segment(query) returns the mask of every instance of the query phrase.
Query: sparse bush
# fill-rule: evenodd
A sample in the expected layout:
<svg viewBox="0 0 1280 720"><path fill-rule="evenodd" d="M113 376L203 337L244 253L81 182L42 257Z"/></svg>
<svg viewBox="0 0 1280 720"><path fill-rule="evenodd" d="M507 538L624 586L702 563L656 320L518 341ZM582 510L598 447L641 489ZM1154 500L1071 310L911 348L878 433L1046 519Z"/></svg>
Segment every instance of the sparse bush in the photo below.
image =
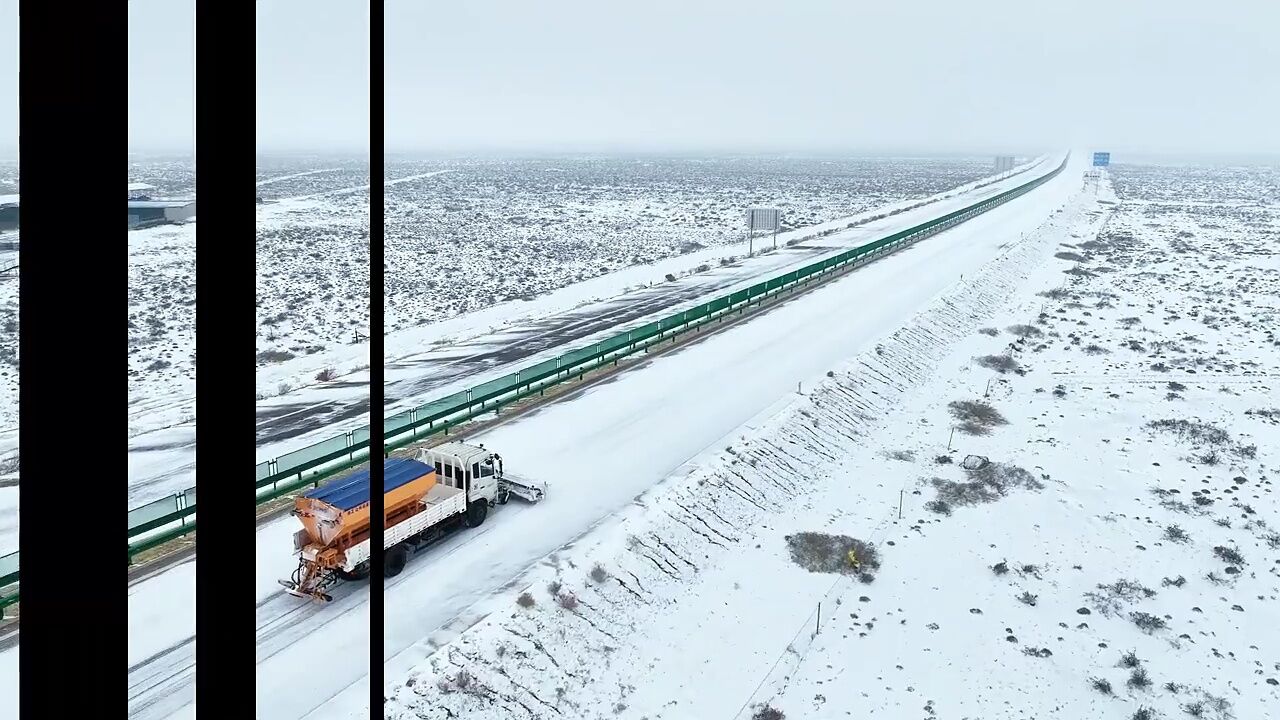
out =
<svg viewBox="0 0 1280 720"><path fill-rule="evenodd" d="M907 462L915 461L914 452L909 450L900 450L896 451L887 452L886 456L890 459Z"/></svg>
<svg viewBox="0 0 1280 720"><path fill-rule="evenodd" d="M1003 415L990 404L979 400L966 400L962 401L953 401L947 405L954 419L962 423L956 427L966 434L975 435L984 435L989 433L991 428L1009 424Z"/></svg>
<svg viewBox="0 0 1280 720"><path fill-rule="evenodd" d="M320 382L327 382L336 378L337 374L336 370L332 368L325 368L317 373L315 379Z"/></svg>
<svg viewBox="0 0 1280 720"><path fill-rule="evenodd" d="M596 563L590 572L590 576L592 580L598 583L603 583L609 579L610 575L601 564Z"/></svg>
<svg viewBox="0 0 1280 720"><path fill-rule="evenodd" d="M1140 667L1141 661L1134 651L1128 651L1122 654L1120 662L1120 667L1131 668L1135 668Z"/></svg>
<svg viewBox="0 0 1280 720"><path fill-rule="evenodd" d="M1012 372L1016 373L1021 369L1021 365L1011 357L1006 355L987 355L976 359L977 364L981 367L995 371L1001 374L1006 374Z"/></svg>
<svg viewBox="0 0 1280 720"><path fill-rule="evenodd" d="M1167 691L1176 694L1182 690L1182 686L1172 681L1164 683L1163 688Z"/></svg>
<svg viewBox="0 0 1280 720"><path fill-rule="evenodd" d="M1271 532L1263 536L1263 539L1269 548L1275 550L1280 550L1280 533Z"/></svg>
<svg viewBox="0 0 1280 720"><path fill-rule="evenodd" d="M953 464L953 458L949 455L937 455L934 460L936 464Z"/></svg>
<svg viewBox="0 0 1280 720"><path fill-rule="evenodd" d="M1154 710L1146 706L1142 706L1131 715L1131 720L1155 720L1156 715Z"/></svg>
<svg viewBox="0 0 1280 720"><path fill-rule="evenodd" d="M560 592L556 598L558 604L564 609L572 611L577 609L580 603L577 597L572 592Z"/></svg>
<svg viewBox="0 0 1280 720"><path fill-rule="evenodd" d="M1167 624L1164 619L1144 612L1132 612L1129 617L1140 629L1149 634L1167 628Z"/></svg>
<svg viewBox="0 0 1280 720"><path fill-rule="evenodd" d="M1183 384L1175 381L1171 381L1167 383L1167 388L1172 391L1179 392L1184 391L1187 387Z"/></svg>
<svg viewBox="0 0 1280 720"><path fill-rule="evenodd" d="M1113 687L1108 679L1096 677L1091 679L1091 686L1098 692L1105 695L1113 695Z"/></svg>
<svg viewBox="0 0 1280 720"><path fill-rule="evenodd" d="M1006 331L1018 337L1025 338L1030 338L1041 337L1044 333L1038 328L1032 325L1020 324L1017 324L1006 327Z"/></svg>
<svg viewBox="0 0 1280 720"><path fill-rule="evenodd" d="M1038 599L1038 595L1033 594L1028 591L1025 591L1016 598L1022 603L1029 606L1036 606Z"/></svg>
<svg viewBox="0 0 1280 720"><path fill-rule="evenodd" d="M560 592L562 586L559 581L552 581L548 583L547 588L548 593L553 596L557 596Z"/></svg>
<svg viewBox="0 0 1280 720"><path fill-rule="evenodd" d="M1193 502L1197 505L1203 507L1208 506L1214 504L1214 500L1206 495L1197 495L1193 497Z"/></svg>
<svg viewBox="0 0 1280 720"><path fill-rule="evenodd" d="M1198 700L1186 704L1182 706L1183 711L1187 714L1197 718L1203 717L1205 713L1206 707L1204 702Z"/></svg>
<svg viewBox="0 0 1280 720"><path fill-rule="evenodd" d="M1190 538L1187 532L1175 524L1166 527L1164 537L1171 542L1182 543L1189 542Z"/></svg>
<svg viewBox="0 0 1280 720"><path fill-rule="evenodd" d="M1212 450L1197 457L1197 460L1202 464L1210 466L1217 466L1220 462L1220 457L1216 450Z"/></svg>
<svg viewBox="0 0 1280 720"><path fill-rule="evenodd" d="M1093 355L1110 354L1111 351L1097 344L1090 344L1083 349L1086 354Z"/></svg>
<svg viewBox="0 0 1280 720"><path fill-rule="evenodd" d="M995 575L1000 576L1007 574L1009 570L1007 561L1002 560L1002 561L992 566L991 569Z"/></svg>
<svg viewBox="0 0 1280 720"><path fill-rule="evenodd" d="M1182 587L1186 582L1185 576L1180 575L1175 579L1163 578L1162 583L1163 587Z"/></svg>
<svg viewBox="0 0 1280 720"><path fill-rule="evenodd" d="M1085 597L1099 613L1109 617L1118 613L1123 605L1133 603L1144 598L1148 599L1156 596L1157 592L1134 581L1122 579L1109 585L1105 584L1099 584L1096 591L1085 593Z"/></svg>
<svg viewBox="0 0 1280 720"><path fill-rule="evenodd" d="M1239 550L1233 547L1221 546L1216 546L1212 549L1214 555L1228 564L1240 566L1246 564L1245 559Z"/></svg>
<svg viewBox="0 0 1280 720"><path fill-rule="evenodd" d="M295 357L293 353L285 351L270 350L257 353L257 359L259 363L276 363L286 361Z"/></svg>
<svg viewBox="0 0 1280 720"><path fill-rule="evenodd" d="M945 516L949 516L952 515L953 510L951 506L944 501L938 500L932 500L925 503L925 508L931 512Z"/></svg>
<svg viewBox="0 0 1280 720"><path fill-rule="evenodd" d="M706 272L710 270L710 266L707 264L702 264L696 267L694 272L702 273Z"/></svg>
<svg viewBox="0 0 1280 720"><path fill-rule="evenodd" d="M1146 427L1152 430L1170 433L1190 442L1199 445L1220 446L1230 442L1230 435L1224 430L1208 423L1188 421L1184 419L1165 419L1146 423Z"/></svg>
<svg viewBox="0 0 1280 720"><path fill-rule="evenodd" d="M536 603L534 598L528 591L521 593L517 600L517 604L525 608L533 607Z"/></svg>
<svg viewBox="0 0 1280 720"><path fill-rule="evenodd" d="M752 720L785 720L785 714L780 710L766 704L755 712L752 716Z"/></svg>
<svg viewBox="0 0 1280 720"><path fill-rule="evenodd" d="M1146 670L1140 667L1133 669L1126 683L1128 687L1136 689L1145 689L1150 687L1152 683Z"/></svg>
<svg viewBox="0 0 1280 720"><path fill-rule="evenodd" d="M979 330L980 333L990 336L994 337L999 334L999 330L995 328L987 327Z"/></svg>
<svg viewBox="0 0 1280 720"><path fill-rule="evenodd" d="M1007 494L1009 488L1021 488L1031 490L1042 490L1045 486L1025 469L1008 463L989 462L973 468L965 467L970 482L953 484L959 492L949 498L940 491L939 495L953 504L965 504L955 502L952 497L963 500L968 499L975 501L990 501Z"/></svg>
<svg viewBox="0 0 1280 720"><path fill-rule="evenodd" d="M880 568L880 560L878 551L874 545L847 536L810 532L801 532L786 537L792 561L811 572L851 574L865 573Z"/></svg>

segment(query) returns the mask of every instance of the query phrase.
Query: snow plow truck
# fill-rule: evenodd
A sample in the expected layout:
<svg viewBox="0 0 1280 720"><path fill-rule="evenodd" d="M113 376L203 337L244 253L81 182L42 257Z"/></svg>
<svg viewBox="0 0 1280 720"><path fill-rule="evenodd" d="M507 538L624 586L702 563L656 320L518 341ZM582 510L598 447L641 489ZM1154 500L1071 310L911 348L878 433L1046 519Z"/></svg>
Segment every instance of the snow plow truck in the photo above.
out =
<svg viewBox="0 0 1280 720"><path fill-rule="evenodd" d="M385 533L384 573L391 578L402 572L410 554L429 544L460 523L471 528L483 523L491 506L506 504L513 495L535 504L544 497L544 486L504 475L501 456L480 446L451 442L420 452L418 459L394 458L384 459ZM332 598L326 591L340 580L359 581L370 575L370 470L363 469L297 497L292 513L304 527L294 534L294 552L301 557L290 579L278 581L291 595L331 602Z"/></svg>

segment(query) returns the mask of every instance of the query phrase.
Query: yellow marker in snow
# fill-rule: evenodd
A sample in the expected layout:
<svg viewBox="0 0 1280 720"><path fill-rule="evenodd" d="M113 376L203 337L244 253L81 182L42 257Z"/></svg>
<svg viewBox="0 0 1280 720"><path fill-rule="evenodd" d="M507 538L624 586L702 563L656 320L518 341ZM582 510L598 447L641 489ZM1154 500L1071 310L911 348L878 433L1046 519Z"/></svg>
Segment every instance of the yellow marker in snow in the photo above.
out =
<svg viewBox="0 0 1280 720"><path fill-rule="evenodd" d="M848 551L847 558L850 564L855 570L860 569L860 564L857 559L855 550L852 549Z"/></svg>

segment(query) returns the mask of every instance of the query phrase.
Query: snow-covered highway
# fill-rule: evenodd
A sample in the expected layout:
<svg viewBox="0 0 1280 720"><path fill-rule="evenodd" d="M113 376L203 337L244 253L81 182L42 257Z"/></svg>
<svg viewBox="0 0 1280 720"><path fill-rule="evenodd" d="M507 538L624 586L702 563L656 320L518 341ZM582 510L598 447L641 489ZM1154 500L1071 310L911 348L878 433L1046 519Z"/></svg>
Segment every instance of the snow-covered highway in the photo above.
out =
<svg viewBox="0 0 1280 720"><path fill-rule="evenodd" d="M478 529L461 531L412 560L403 574L386 584L387 677L400 675L441 643L511 599L494 593L516 582L524 572L660 484L677 478L703 455L721 448L726 437L844 360L867 348L908 320L938 294L1000 253L1003 247L1038 226L1077 191L1086 157L1076 153L1063 173L1034 192L711 336L651 360L472 438L503 453L508 470L549 483L547 499L533 508L515 503L500 508ZM287 516L259 528L256 581L258 594L258 705L261 718L347 718L365 711L367 696L367 585L340 586L329 605L308 604L283 594L276 582L294 567L290 538L296 521ZM130 707L133 718L192 717L194 563L189 561L132 586L130 594ZM885 222L904 227L921 219L907 213ZM947 211L934 205L928 216ZM884 232L882 227L849 233Z"/></svg>
<svg viewBox="0 0 1280 720"><path fill-rule="evenodd" d="M1021 184L1052 166L1046 159L1030 171L994 182L988 178L930 197L905 200L864 214L780 234L778 252L742 260L747 244L714 247L647 266L632 267L565 288L533 300L508 302L454 319L387 336L386 399L388 415L562 353L568 344L585 344L617 332L620 327L637 326L703 301L710 294L729 292L959 208ZM266 397L258 402L258 458L264 461L366 424L368 372L356 369L333 382L301 387L283 395ZM129 437L129 499L131 508L194 485L194 428L191 418L181 415L182 402L159 408L142 402L130 412L130 425L147 429ZM291 364L261 370L259 386L270 393L281 383L295 386L315 375L314 365L338 367L367 366L367 346L359 345L292 362L310 371L286 370ZM852 222L860 225L822 238L817 233L841 229ZM720 266L719 259L740 258L727 266ZM679 277L673 283L663 280L669 272ZM888 212L897 214L877 220L867 219ZM704 265L715 269L685 274ZM788 247L785 242L812 238Z"/></svg>

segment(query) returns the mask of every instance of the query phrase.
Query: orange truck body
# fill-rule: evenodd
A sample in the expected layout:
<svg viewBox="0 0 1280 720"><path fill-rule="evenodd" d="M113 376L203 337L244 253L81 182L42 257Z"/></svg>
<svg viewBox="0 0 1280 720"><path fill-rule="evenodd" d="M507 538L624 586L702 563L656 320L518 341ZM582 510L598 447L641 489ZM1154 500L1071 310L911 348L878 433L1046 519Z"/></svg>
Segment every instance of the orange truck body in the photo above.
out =
<svg viewBox="0 0 1280 720"><path fill-rule="evenodd" d="M368 539L370 532L369 476L365 470L325 487L296 498L294 514L304 526L295 537L296 548L314 553L314 562L323 569L342 566L347 548ZM392 459L385 462L386 481L384 527L390 527L421 511L424 506L422 501L437 483L437 472L432 466L412 460Z"/></svg>

